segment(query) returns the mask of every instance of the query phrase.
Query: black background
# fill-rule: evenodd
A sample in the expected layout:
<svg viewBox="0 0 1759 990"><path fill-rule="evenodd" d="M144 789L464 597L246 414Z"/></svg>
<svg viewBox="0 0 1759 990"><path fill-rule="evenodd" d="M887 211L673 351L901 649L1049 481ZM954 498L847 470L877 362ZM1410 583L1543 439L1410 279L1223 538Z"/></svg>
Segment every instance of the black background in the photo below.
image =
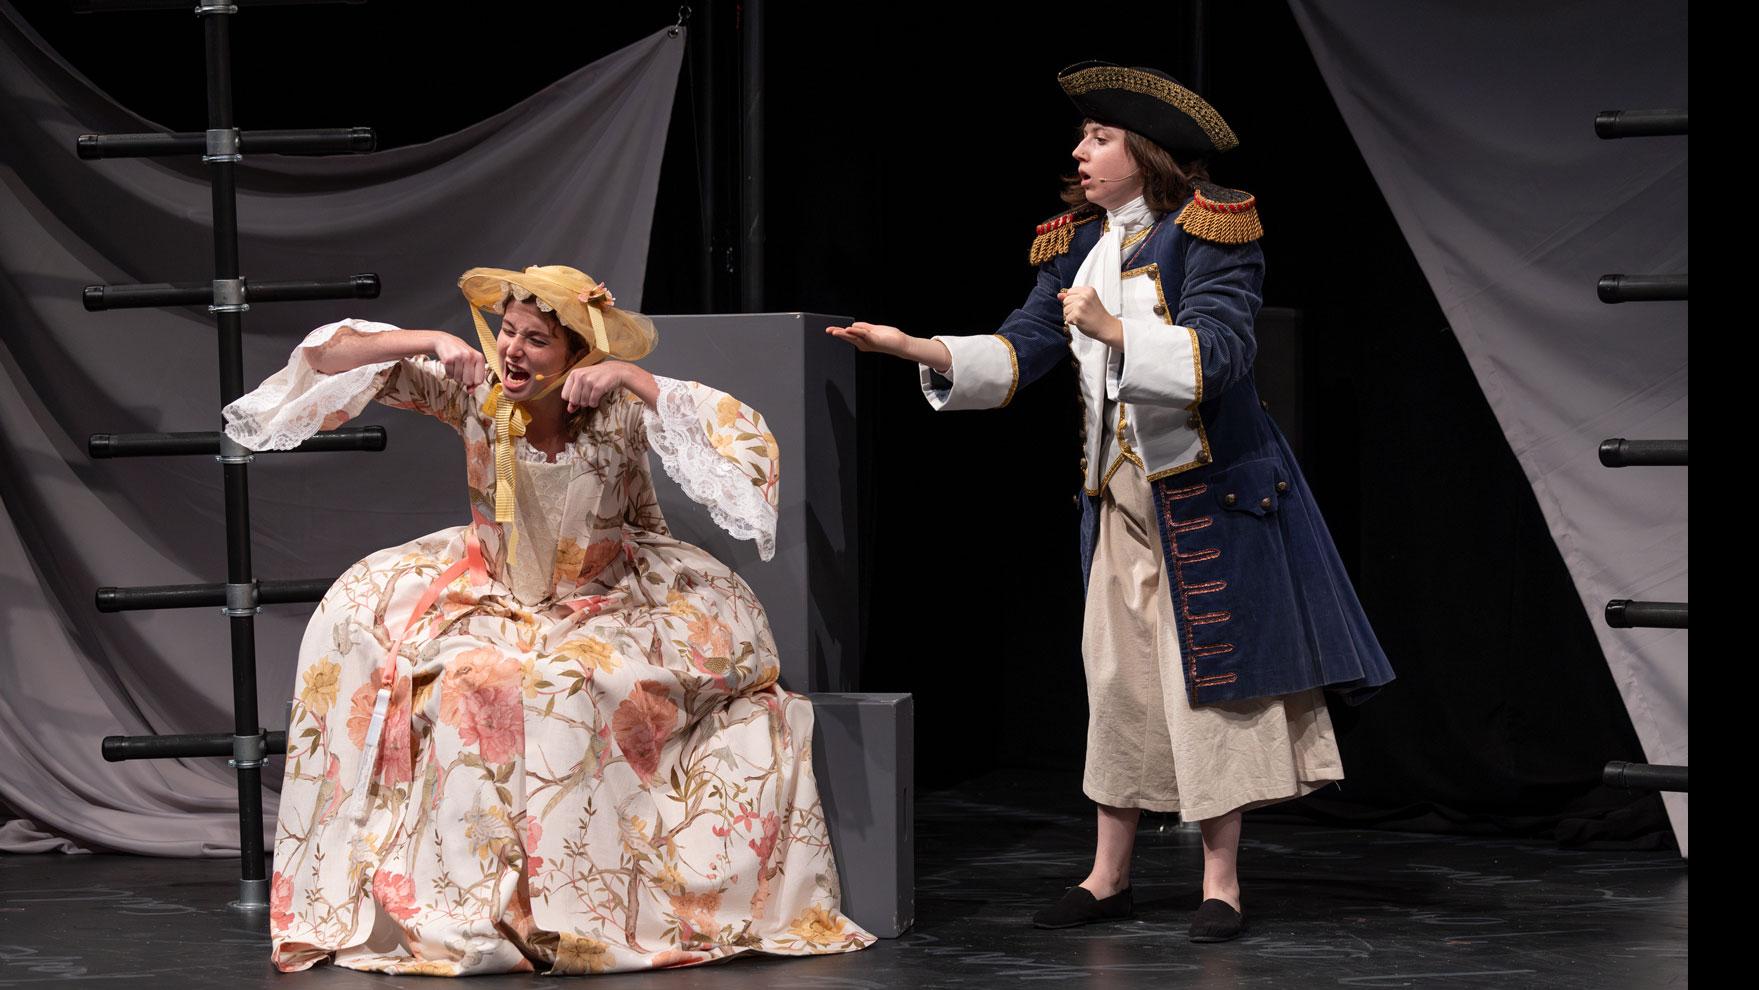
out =
<svg viewBox="0 0 1759 990"><path fill-rule="evenodd" d="M1644 759L1584 611L1521 471L1283 4L1210 4L1203 90L1240 135L1242 147L1211 164L1216 180L1256 193L1266 228L1266 305L1302 311L1304 403L1272 412L1304 432L1303 465L1399 680L1361 709L1332 703L1349 780L1288 807L1253 813L1646 844L1670 841L1658 799L1599 787L1599 768L1609 759ZM914 2L851 6L773 4L766 23L766 310L821 312L898 325L915 334L988 332L1027 293L1033 275L1024 258L1034 224L1054 213L1078 119L1053 80L1059 67L1091 57L1162 68L1192 83L1190 11L1180 2L1132 7L1127 25L1098 10L1056 21L1009 4L987 13ZM919 397L914 365L865 356L872 437L868 616L862 689L915 693L918 781L943 787L1001 767L1042 768L1074 779L1084 743L1085 703L1079 656L1080 591L1072 494L1077 481L1073 379L1064 366L996 412L933 415ZM385 148L421 142L460 128L675 20L675 4L373 4L243 11L232 27L237 118L243 128L369 125ZM692 46L714 35L720 61L709 97L700 58L686 58L663 165L643 308L655 314L733 309L727 257L706 250L698 134L709 114L729 114L739 9L718 1L694 4ZM205 129L201 30L186 11L75 16L64 2L19 5L50 46L122 105L171 130ZM710 166L731 179L731 158Z"/></svg>

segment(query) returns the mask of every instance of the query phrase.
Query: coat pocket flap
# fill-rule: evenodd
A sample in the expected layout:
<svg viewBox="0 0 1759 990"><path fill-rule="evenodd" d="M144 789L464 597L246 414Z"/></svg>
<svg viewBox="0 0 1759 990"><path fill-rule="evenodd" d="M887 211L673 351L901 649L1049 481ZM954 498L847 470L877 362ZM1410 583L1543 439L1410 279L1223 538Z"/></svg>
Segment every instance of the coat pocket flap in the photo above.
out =
<svg viewBox="0 0 1759 990"><path fill-rule="evenodd" d="M1236 465L1211 477L1209 481L1209 492L1222 509L1264 516L1274 513L1291 490L1288 471L1275 458L1265 458Z"/></svg>

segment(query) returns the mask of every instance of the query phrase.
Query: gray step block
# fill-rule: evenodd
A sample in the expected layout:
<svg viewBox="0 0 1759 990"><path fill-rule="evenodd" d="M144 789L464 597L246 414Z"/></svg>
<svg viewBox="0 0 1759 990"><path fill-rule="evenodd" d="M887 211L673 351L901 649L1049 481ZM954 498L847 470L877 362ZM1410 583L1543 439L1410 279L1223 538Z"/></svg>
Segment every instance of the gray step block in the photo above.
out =
<svg viewBox="0 0 1759 990"><path fill-rule="evenodd" d="M912 695L877 693L812 693L815 718L813 763L841 882L843 913L879 938L897 938L914 922L914 728Z"/></svg>

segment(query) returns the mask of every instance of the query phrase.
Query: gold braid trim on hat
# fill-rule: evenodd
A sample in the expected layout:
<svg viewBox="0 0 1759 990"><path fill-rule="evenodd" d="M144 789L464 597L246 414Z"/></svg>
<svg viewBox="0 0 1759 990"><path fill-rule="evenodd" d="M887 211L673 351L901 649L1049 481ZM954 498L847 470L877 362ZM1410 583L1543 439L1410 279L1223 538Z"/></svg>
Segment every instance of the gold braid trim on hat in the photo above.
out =
<svg viewBox="0 0 1759 990"><path fill-rule="evenodd" d="M1192 118L1210 139L1218 154L1239 145L1238 138L1216 110L1195 93L1167 79L1121 66L1101 66L1078 71L1058 80L1067 94L1075 96L1102 89L1117 89L1157 98Z"/></svg>
<svg viewBox="0 0 1759 990"><path fill-rule="evenodd" d="M1243 244L1260 239L1264 232L1255 204L1255 197L1237 190L1225 190L1218 187L1208 186L1194 191L1194 198L1183 207L1175 219L1177 225L1193 236L1213 242L1227 244ZM1227 196L1234 201L1222 201L1218 196Z"/></svg>

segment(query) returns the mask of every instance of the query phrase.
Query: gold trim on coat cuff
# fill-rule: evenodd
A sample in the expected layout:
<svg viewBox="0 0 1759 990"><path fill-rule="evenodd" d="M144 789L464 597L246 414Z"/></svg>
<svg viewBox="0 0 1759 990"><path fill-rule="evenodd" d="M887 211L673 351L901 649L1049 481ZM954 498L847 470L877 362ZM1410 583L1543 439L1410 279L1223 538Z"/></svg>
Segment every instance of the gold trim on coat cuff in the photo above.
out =
<svg viewBox="0 0 1759 990"><path fill-rule="evenodd" d="M1010 363L1012 379L1007 394L997 408L1002 408L1008 406L1017 391L1019 379L1019 368L1016 351L1011 342L1004 336L1000 334L992 334L993 337L1001 342L1007 350Z"/></svg>

